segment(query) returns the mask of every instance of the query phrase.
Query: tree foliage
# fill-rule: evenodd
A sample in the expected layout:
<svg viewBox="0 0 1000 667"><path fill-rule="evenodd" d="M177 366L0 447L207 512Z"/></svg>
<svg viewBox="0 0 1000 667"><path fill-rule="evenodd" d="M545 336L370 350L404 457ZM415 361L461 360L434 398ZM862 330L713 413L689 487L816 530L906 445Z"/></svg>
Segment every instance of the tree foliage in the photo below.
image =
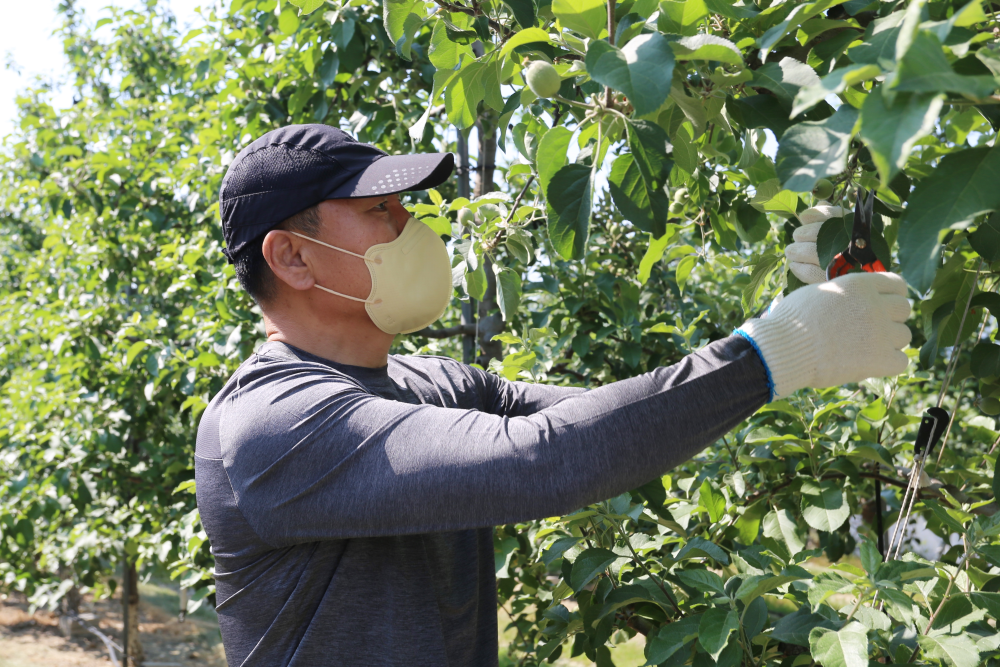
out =
<svg viewBox="0 0 1000 667"><path fill-rule="evenodd" d="M624 0L573 0L485 2L236 0L186 35L152 2L144 11L113 10L93 31L67 4L63 34L79 100L67 109L52 108L44 85L20 97L21 121L0 155L2 369L0 397L0 573L3 585L51 605L75 585L109 595L124 553L147 571L164 569L211 601L211 556L194 506L192 456L198 417L212 395L262 338L258 314L223 258L215 200L224 170L240 147L273 127L307 121L338 125L392 153L455 148L454 134L476 127L518 158L499 167L503 184L465 198L453 184L409 198L413 212L452 242L455 298L441 325L458 325L462 302L496 299L505 351L489 368L511 379L595 387L671 363L728 333L775 295L801 286L783 266L782 253L820 178L834 182L833 202L847 205L857 185L876 192L875 251L910 283L914 303L912 365L903 377L798 394L769 404L699 457L636 490L568 515L496 529L498 599L517 631L511 650L525 665L581 653L600 665L610 664L610 646L641 632L650 665L866 665L870 660L972 666L1000 657L1000 523L993 491L1000 369L996 329L1000 251L1000 151L993 145L1000 116L996 5L972 2ZM874 517L882 504L887 529L899 514L921 411L940 401L956 415L912 513L946 541L942 553L881 562ZM533 60L552 62L562 81L557 96L539 99L521 76ZM459 354L456 340L421 332L397 341L398 351ZM820 231L818 254L828 260L847 243L843 220L833 219ZM769 133L778 143L773 159L764 149Z"/></svg>

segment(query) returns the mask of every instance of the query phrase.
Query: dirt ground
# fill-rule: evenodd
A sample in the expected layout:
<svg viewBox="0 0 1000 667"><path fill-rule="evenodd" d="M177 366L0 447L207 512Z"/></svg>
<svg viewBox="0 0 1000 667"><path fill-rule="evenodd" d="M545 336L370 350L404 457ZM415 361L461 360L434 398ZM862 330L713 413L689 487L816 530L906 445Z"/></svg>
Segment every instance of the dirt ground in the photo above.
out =
<svg viewBox="0 0 1000 667"><path fill-rule="evenodd" d="M108 667L111 663L103 643L94 635L74 624L72 637L66 638L60 629L58 615L42 610L30 615L27 601L14 596L0 597L0 667ZM225 660L214 612L204 608L180 622L177 617L179 601L177 591L163 585L140 584L140 636L146 655L146 667L186 667L190 666L225 667ZM86 597L80 609L80 615L93 614L93 619L86 622L121 644L122 620L120 599L96 601Z"/></svg>

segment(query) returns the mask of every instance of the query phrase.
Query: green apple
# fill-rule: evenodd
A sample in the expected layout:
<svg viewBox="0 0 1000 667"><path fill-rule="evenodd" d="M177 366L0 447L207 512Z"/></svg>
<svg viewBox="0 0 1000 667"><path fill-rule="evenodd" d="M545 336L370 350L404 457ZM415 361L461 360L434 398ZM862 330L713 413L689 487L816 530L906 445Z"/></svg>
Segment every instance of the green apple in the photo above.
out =
<svg viewBox="0 0 1000 667"><path fill-rule="evenodd" d="M524 77L529 88L533 92L540 98L550 98L558 94L562 81L557 71L553 65L542 60L531 61L524 73Z"/></svg>
<svg viewBox="0 0 1000 667"><path fill-rule="evenodd" d="M831 181L822 177L816 183L812 191L813 196L818 199L823 200L828 199L833 193L834 187Z"/></svg>

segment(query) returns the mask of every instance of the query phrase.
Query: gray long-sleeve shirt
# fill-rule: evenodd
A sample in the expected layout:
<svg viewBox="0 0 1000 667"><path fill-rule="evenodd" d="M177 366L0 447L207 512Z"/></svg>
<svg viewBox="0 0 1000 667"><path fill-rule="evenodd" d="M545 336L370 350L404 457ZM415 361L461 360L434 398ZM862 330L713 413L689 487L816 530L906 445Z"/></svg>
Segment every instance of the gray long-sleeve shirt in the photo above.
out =
<svg viewBox="0 0 1000 667"><path fill-rule="evenodd" d="M589 391L507 381L445 357L391 356L387 367L373 369L341 365L281 343L266 343L240 367L203 413L198 432L195 463L198 507L216 562L217 608L228 664L248 666L488 666L497 664L496 587L491 526L563 514L644 484L700 451L766 402L768 393L765 369L747 340L733 336L712 344L675 365Z"/></svg>

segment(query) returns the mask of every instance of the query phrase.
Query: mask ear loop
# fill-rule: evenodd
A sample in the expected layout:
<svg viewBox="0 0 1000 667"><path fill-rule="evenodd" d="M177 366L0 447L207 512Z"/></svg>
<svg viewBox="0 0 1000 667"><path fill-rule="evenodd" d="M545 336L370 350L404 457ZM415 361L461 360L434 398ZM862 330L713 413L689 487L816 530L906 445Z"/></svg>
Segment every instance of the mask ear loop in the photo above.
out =
<svg viewBox="0 0 1000 667"><path fill-rule="evenodd" d="M291 231L290 233L303 239L308 240L331 249L362 259L367 263L374 260L369 260L366 256L342 249L304 235L297 232ZM325 292L357 302L373 305L377 305L382 300L372 300L355 297L337 292L314 283L315 287Z"/></svg>

